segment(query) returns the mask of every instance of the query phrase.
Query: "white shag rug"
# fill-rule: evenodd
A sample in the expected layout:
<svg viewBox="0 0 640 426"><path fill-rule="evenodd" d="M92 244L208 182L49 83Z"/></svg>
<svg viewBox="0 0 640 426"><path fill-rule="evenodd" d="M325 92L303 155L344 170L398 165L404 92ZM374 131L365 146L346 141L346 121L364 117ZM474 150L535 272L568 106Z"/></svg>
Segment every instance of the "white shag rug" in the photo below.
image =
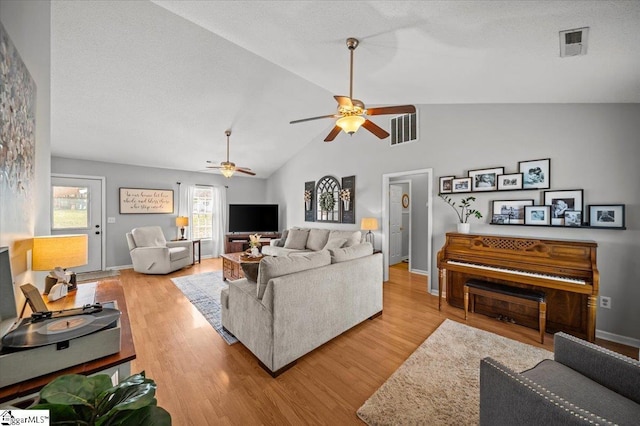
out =
<svg viewBox="0 0 640 426"><path fill-rule="evenodd" d="M553 359L553 353L543 349L522 343L485 331L446 319L363 405L357 412L358 417L371 426L388 425L477 425L479 421L479 375L480 359L489 356L518 371L522 371L534 366L543 359Z"/></svg>

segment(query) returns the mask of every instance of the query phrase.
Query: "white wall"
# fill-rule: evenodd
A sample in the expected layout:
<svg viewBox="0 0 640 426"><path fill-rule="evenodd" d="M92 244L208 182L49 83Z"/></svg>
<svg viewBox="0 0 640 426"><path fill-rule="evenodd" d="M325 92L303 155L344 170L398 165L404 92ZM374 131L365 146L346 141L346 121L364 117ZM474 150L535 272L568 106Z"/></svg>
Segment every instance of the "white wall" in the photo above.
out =
<svg viewBox="0 0 640 426"><path fill-rule="evenodd" d="M640 287L636 283L640 273L640 192L637 187L640 177L640 144L636 141L640 130L640 104L511 104L507 105L420 105L420 140L415 143L393 147L362 130L350 137L341 133L333 143L323 143L324 131L304 150L270 178L268 184L268 200L287 206L282 227L305 225L302 197L304 182L317 179L328 174L338 177L356 174L356 224L364 216L381 217L381 174L428 168L434 169L434 195L438 192L438 177L448 175L465 176L469 169L504 166L506 172L516 172L517 162L551 157L551 189L584 189L585 204L610 203L626 203L626 231L529 227L521 226L493 226L488 224L491 200L531 198L540 204L543 191L535 191L478 193L476 205L485 217L479 221L472 219L472 232L548 238L595 240L599 245L597 262L600 273L600 294L612 297L612 309L598 309L597 330L634 339L631 343L640 344L640 311L635 304L640 298ZM443 245L446 232L455 231L455 216L448 205L436 198L433 211L433 243L432 268L436 267L436 253ZM347 229L358 225L341 225ZM389 126L382 118L378 123Z"/></svg>
<svg viewBox="0 0 640 426"><path fill-rule="evenodd" d="M154 225L161 226L167 239L176 238L178 233L174 222L178 212L178 186L177 182L181 182L182 191L192 184L227 186L227 203L265 203L266 183L265 179L248 178L236 176L227 179L219 175L155 168L54 157L50 160L52 173L106 177L106 216L115 218L116 222L105 224L106 242L106 268L132 265L125 234L135 227ZM119 187L166 189L174 189L174 214L119 214ZM202 241L202 256L210 255L212 251L210 241Z"/></svg>

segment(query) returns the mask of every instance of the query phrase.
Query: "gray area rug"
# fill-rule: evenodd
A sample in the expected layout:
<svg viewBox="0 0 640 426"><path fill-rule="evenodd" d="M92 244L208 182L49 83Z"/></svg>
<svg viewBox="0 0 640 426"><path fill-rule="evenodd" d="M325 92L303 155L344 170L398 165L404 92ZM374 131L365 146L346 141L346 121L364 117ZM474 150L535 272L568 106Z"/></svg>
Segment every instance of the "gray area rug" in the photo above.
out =
<svg viewBox="0 0 640 426"><path fill-rule="evenodd" d="M479 421L479 365L482 358L490 356L519 372L534 366L543 359L553 359L553 354L549 351L525 344L488 332L446 319L364 404L357 412L358 416L369 425L477 425Z"/></svg>
<svg viewBox="0 0 640 426"><path fill-rule="evenodd" d="M116 277L120 275L120 272L117 270L107 270L103 271L99 271L80 273L76 274L76 282L84 282L93 281L101 279Z"/></svg>
<svg viewBox="0 0 640 426"><path fill-rule="evenodd" d="M223 329L221 322L221 309L220 294L223 289L229 287L223 280L221 271L217 271L180 277L170 278L176 286L198 310L227 343L230 345L238 342L237 338Z"/></svg>

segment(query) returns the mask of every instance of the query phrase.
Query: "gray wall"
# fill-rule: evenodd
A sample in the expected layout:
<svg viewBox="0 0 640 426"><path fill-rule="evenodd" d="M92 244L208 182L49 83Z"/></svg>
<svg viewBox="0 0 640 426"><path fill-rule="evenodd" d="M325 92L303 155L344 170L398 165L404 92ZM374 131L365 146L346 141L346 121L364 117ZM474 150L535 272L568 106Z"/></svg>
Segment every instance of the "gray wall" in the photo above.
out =
<svg viewBox="0 0 640 426"><path fill-rule="evenodd" d="M50 3L46 1L19 2L2 0L0 4L0 20L20 55L37 86L36 101L36 131L35 174L31 193L28 194L28 203L32 208L14 215L5 215L6 210L0 216L0 246L9 246L12 256L12 269L17 286L27 281L39 286L45 274L40 277L34 277L32 272L27 269L26 251L31 248L30 239L35 235L49 235L49 206L48 197L50 174L50 50ZM3 188L0 192L0 209L8 209L15 200L15 194L5 193ZM22 293L16 288L16 294L18 298L18 306L22 305ZM29 244L21 244L27 240Z"/></svg>
<svg viewBox="0 0 640 426"><path fill-rule="evenodd" d="M637 187L640 177L640 144L636 141L640 130L640 104L510 104L503 105L419 105L420 139L414 143L392 147L385 141L378 140L363 129L351 137L341 134L332 144L321 141L330 127L329 123L305 149L271 177L268 182L268 199L286 206L283 226L305 225L302 196L304 181L317 180L328 173L337 177L355 174L357 197L356 207L357 223L364 216L381 217L381 194L382 174L428 168L434 169L434 195L438 192L438 177L446 175L465 176L469 169L504 166L506 172L515 172L518 161L551 158L551 189L584 189L585 204L610 203L626 203L626 231L512 226L493 226L488 224L491 200L531 198L540 204L543 191L530 191L477 194L477 206L484 216L482 220L471 219L472 232L550 238L595 240L598 244L598 265L601 281L599 294L612 297L612 309L598 309L597 327L599 331L636 339L633 343L640 344L640 311L635 304L640 298L640 287L636 283L640 273L640 192ZM432 268L435 272L437 251L443 246L446 232L455 231L456 217L447 205L436 197L433 208L433 241ZM346 228L358 225L341 225Z"/></svg>
<svg viewBox="0 0 640 426"><path fill-rule="evenodd" d="M52 173L106 177L106 217L116 217L116 223L106 223L106 264L107 268L131 265L125 234L135 227L153 225L161 226L167 239L178 237L175 222L178 206L178 187L177 182L181 182L182 191L186 190L187 186L194 184L227 186L227 203L265 203L266 182L264 179L248 178L235 176L229 180L219 175L126 165L64 158L52 157L51 162ZM170 189L174 189L174 214L119 214L119 187ZM202 241L202 256L210 255L212 251L210 241Z"/></svg>

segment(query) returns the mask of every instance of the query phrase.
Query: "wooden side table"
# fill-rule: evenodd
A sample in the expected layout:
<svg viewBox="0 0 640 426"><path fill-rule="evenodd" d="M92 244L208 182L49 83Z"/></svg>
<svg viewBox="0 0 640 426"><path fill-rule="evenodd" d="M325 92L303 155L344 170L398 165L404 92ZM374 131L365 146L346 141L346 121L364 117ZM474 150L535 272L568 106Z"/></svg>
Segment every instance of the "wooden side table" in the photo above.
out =
<svg viewBox="0 0 640 426"><path fill-rule="evenodd" d="M199 239L194 239L193 241L192 239L193 245L193 262L191 263L195 264L196 262L196 246L198 247L197 254L197 263L201 264L201 240Z"/></svg>

